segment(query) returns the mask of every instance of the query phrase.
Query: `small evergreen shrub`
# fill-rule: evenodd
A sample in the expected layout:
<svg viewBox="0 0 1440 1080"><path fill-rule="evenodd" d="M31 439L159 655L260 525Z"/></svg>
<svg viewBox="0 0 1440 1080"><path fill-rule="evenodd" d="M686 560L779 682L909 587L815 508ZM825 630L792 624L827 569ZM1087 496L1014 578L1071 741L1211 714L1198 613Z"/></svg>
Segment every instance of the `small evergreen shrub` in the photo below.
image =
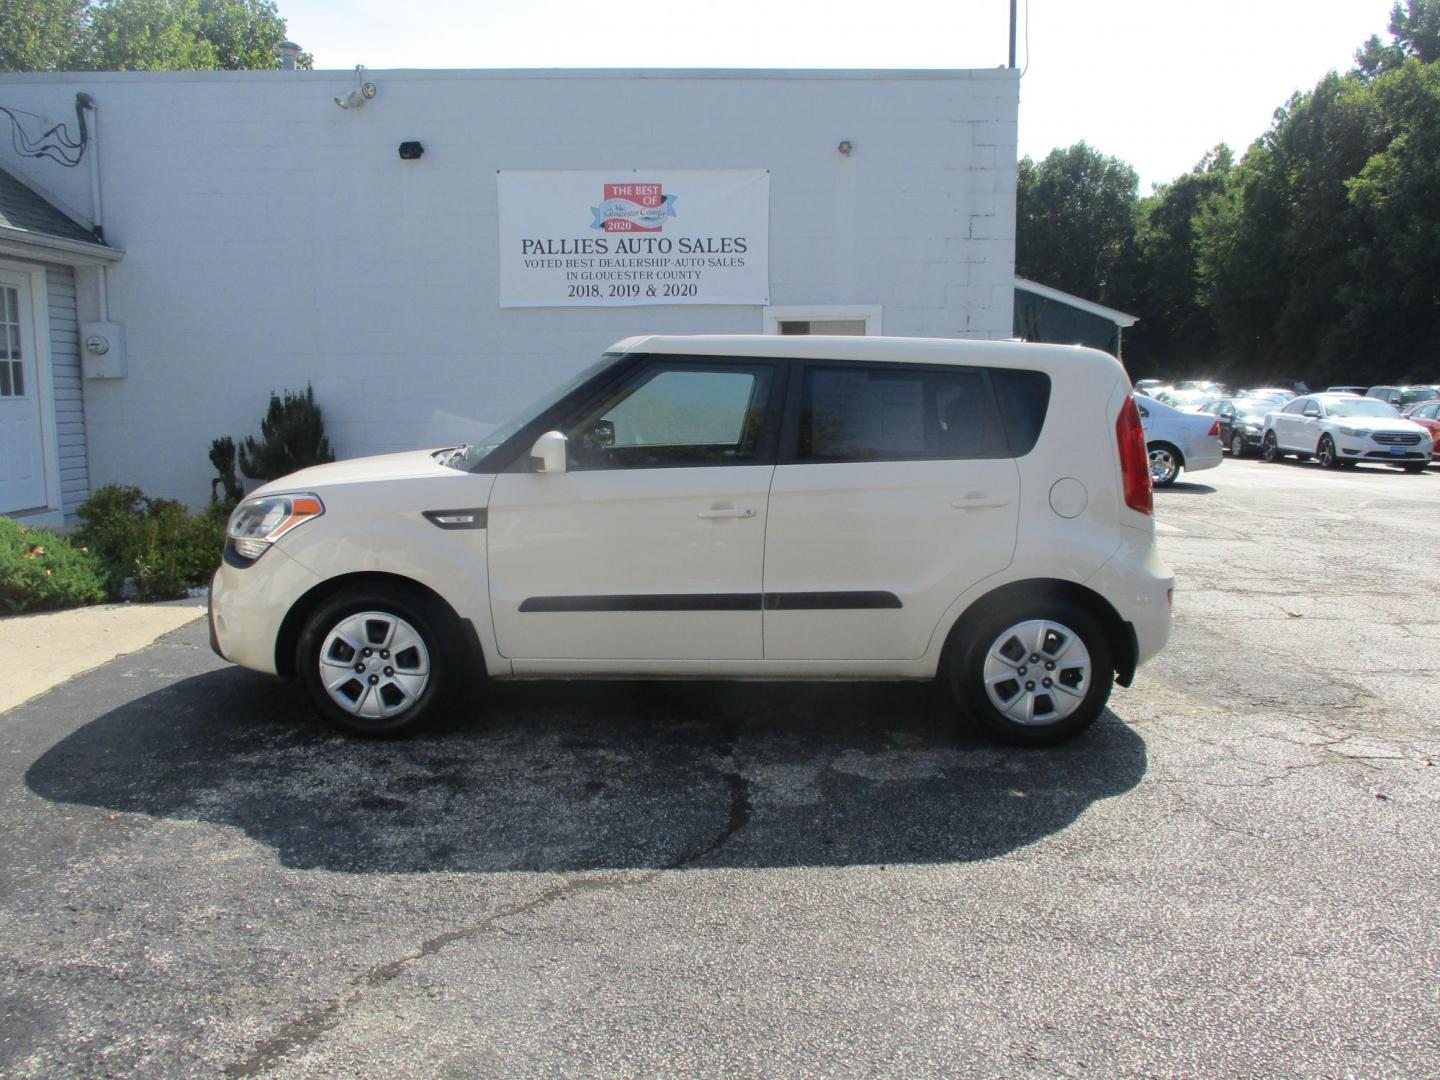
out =
<svg viewBox="0 0 1440 1080"><path fill-rule="evenodd" d="M48 530L29 528L8 517L0 517L0 611L14 613L57 609L98 602L106 596L104 567L93 554Z"/></svg>
<svg viewBox="0 0 1440 1080"><path fill-rule="evenodd" d="M212 440L209 457L218 474L211 482L211 503L225 503L232 507L243 498L243 489L236 472L237 450L233 439L227 436ZM220 496L220 488L224 493L223 501Z"/></svg>
<svg viewBox="0 0 1440 1080"><path fill-rule="evenodd" d="M248 435L239 449L239 468L248 478L269 481L306 467L335 461L324 427L321 411L314 399L313 388L308 383L303 395L285 390L283 399L272 393L266 415L261 424L261 440Z"/></svg>

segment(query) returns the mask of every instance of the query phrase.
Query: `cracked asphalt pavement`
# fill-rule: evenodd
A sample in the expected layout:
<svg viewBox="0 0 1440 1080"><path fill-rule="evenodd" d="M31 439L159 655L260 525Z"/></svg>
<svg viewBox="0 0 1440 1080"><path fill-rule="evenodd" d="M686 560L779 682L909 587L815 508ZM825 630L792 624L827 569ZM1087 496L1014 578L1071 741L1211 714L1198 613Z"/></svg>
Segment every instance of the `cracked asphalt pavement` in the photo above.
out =
<svg viewBox="0 0 1440 1080"><path fill-rule="evenodd" d="M212 656L196 623L0 716L0 1073L8 1077L834 1075L1437 1076L1440 1064L1440 714L1435 695L1440 475L1229 462L1156 495L1161 546L1180 577L1173 642L1085 737L1052 751L1004 749L958 727L940 694L926 686L611 683L503 684L432 732L407 742L358 742L331 733L310 715L296 687L233 668Z"/></svg>

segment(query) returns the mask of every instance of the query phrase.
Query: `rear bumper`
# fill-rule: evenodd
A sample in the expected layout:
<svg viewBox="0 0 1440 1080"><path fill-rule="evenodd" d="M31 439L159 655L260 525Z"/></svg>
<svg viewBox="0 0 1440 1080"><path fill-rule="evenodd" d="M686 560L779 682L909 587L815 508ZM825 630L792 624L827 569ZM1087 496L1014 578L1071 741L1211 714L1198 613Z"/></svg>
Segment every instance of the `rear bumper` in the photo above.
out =
<svg viewBox="0 0 1440 1080"><path fill-rule="evenodd" d="M1170 638L1172 626L1172 601L1175 579L1172 571L1162 560L1151 536L1138 530L1126 529L1127 535L1114 555L1085 584L1108 599L1135 636L1137 668L1161 652Z"/></svg>
<svg viewBox="0 0 1440 1080"><path fill-rule="evenodd" d="M1205 445L1189 448L1185 455L1184 468L1191 472L1217 467L1223 462L1223 451L1218 439L1209 439L1210 445Z"/></svg>

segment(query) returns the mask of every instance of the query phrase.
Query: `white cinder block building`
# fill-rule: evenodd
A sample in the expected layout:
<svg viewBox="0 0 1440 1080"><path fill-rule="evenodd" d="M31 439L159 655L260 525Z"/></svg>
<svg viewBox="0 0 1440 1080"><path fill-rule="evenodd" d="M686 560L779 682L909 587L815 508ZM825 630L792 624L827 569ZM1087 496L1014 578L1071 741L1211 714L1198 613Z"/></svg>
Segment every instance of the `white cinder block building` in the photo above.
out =
<svg viewBox="0 0 1440 1080"><path fill-rule="evenodd" d="M95 486L118 481L199 504L209 493L211 439L256 433L270 392L312 385L340 457L470 440L625 336L650 332L851 332L998 338L1012 335L1018 75L1012 69L969 71L447 71L0 74L0 104L13 112L29 145L61 121L51 154L30 157L0 138L0 512L59 521ZM86 147L77 150L76 94L89 95Z"/></svg>

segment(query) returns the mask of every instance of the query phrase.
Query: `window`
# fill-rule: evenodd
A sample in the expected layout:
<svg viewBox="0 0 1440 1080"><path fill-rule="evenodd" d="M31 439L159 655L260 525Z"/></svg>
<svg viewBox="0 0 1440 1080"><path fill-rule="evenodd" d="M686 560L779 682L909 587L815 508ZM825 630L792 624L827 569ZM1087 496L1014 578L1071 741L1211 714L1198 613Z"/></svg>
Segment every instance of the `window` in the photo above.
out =
<svg viewBox="0 0 1440 1080"><path fill-rule="evenodd" d="M1308 407L1309 399L1301 398L1297 398L1286 405L1282 411L1287 414L1301 414L1306 407Z"/></svg>
<svg viewBox="0 0 1440 1080"><path fill-rule="evenodd" d="M692 466L755 463L774 374L771 365L745 364L704 366L691 363L652 363L585 408L577 419L566 427L571 468L582 470Z"/></svg>
<svg viewBox="0 0 1440 1080"><path fill-rule="evenodd" d="M866 461L1008 457L983 369L931 369L889 364L872 366L810 366L805 369L799 414L797 459L804 461Z"/></svg>
<svg viewBox="0 0 1440 1080"><path fill-rule="evenodd" d="M876 335L882 333L882 307L878 305L842 305L768 306L762 310L763 331L768 334L795 335L838 335L853 336Z"/></svg>
<svg viewBox="0 0 1440 1080"><path fill-rule="evenodd" d="M24 366L20 344L19 289L8 287L0 287L0 397L25 397Z"/></svg>

